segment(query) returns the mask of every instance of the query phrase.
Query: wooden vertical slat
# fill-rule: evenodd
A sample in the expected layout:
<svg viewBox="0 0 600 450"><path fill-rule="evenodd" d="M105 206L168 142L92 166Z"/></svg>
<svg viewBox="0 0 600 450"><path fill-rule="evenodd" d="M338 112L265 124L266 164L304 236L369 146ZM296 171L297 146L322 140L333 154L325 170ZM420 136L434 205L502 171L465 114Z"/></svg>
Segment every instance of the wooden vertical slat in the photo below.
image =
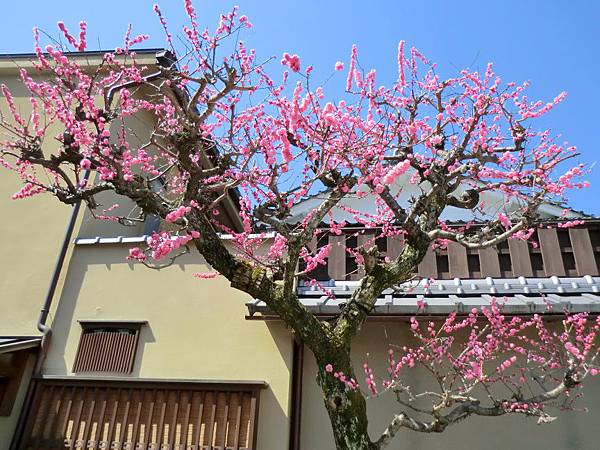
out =
<svg viewBox="0 0 600 450"><path fill-rule="evenodd" d="M250 424L249 429L250 431L247 440L247 448L252 449L254 446L254 442L255 438L254 431L254 424L256 419L257 409L257 399L253 394L252 396L250 406Z"/></svg>
<svg viewBox="0 0 600 450"><path fill-rule="evenodd" d="M234 450L239 450L239 438L241 430L241 426L242 404L242 393L238 393L238 405L237 409L236 418L234 438L234 444L233 446Z"/></svg>
<svg viewBox="0 0 600 450"><path fill-rule="evenodd" d="M465 247L455 242L449 242L448 245L448 253L450 276L452 278L468 278L469 276L467 253Z"/></svg>
<svg viewBox="0 0 600 450"><path fill-rule="evenodd" d="M367 230L363 232L358 234L357 239L357 248L366 250L374 244L374 242L369 242L374 240L375 235L373 230ZM364 265L359 265L358 270L358 280L364 277L365 273L364 269Z"/></svg>
<svg viewBox="0 0 600 450"><path fill-rule="evenodd" d="M162 444L163 439L164 427L165 414L167 405L168 397L168 391L162 391L163 395L162 396L162 406L160 410L160 414L157 437L156 444L157 442L157 448L160 449Z"/></svg>
<svg viewBox="0 0 600 450"><path fill-rule="evenodd" d="M334 234L329 236L329 242L332 246L328 259L328 272L331 279L336 280L345 280L346 276L346 262L345 241L345 237L343 234L339 235Z"/></svg>
<svg viewBox="0 0 600 450"><path fill-rule="evenodd" d="M179 410L181 398L181 391L178 391L175 396L176 399L173 408L172 416L173 416L171 421L169 425L169 432L170 432L168 440L169 444L167 445L169 450L173 449L175 439L176 435L176 429L177 421Z"/></svg>
<svg viewBox="0 0 600 450"><path fill-rule="evenodd" d="M126 401L125 408L123 415L122 424L120 431L119 440L119 444L118 448L121 449L126 440L128 422L133 390L129 388Z"/></svg>
<svg viewBox="0 0 600 450"><path fill-rule="evenodd" d="M54 388L55 387L51 386L48 393L49 401L47 401L41 410L41 417L44 418L48 417L49 413L52 409L53 404ZM51 423L47 423L45 419L37 433L37 437L33 448L40 448L40 443L42 440L46 430L49 426L51 429Z"/></svg>
<svg viewBox="0 0 600 450"><path fill-rule="evenodd" d="M206 393L202 391L199 395L200 397L199 401L198 414L196 422L192 441L191 445L197 445L199 449L203 442L200 442L201 436L200 432L201 428L202 420L203 416Z"/></svg>
<svg viewBox="0 0 600 450"><path fill-rule="evenodd" d="M83 448L89 448L87 444L88 440L92 427L92 421L96 406L96 401L98 390L96 387L93 392L93 396L91 400L89 409L87 417L85 423L85 427L84 432L82 438Z"/></svg>
<svg viewBox="0 0 600 450"><path fill-rule="evenodd" d="M587 228L570 228L569 231L570 238L575 260L578 277L587 275L597 276L599 273L596 263L589 233Z"/></svg>
<svg viewBox="0 0 600 450"><path fill-rule="evenodd" d="M64 394L65 388L63 385L57 392L56 401L51 406L50 410L55 412L49 416L49 421L47 425L48 432L47 439L43 440L42 448L52 448L55 444L57 432L55 424L60 421L61 408L64 406ZM40 443L38 439L34 448L40 448Z"/></svg>
<svg viewBox="0 0 600 450"><path fill-rule="evenodd" d="M500 277L501 275L499 259L497 250L494 248L479 249L479 256L481 268L481 277Z"/></svg>
<svg viewBox="0 0 600 450"><path fill-rule="evenodd" d="M112 407L112 412L109 421L108 434L107 432L106 442L110 444L107 444L110 446L113 439L113 432L115 428L116 421L119 403L121 393L121 389L117 389L116 399Z"/></svg>
<svg viewBox="0 0 600 450"><path fill-rule="evenodd" d="M565 276L565 271L558 238L557 233L555 228L538 228L538 234L539 242L546 275L551 276L555 275L560 276Z"/></svg>
<svg viewBox="0 0 600 450"><path fill-rule="evenodd" d="M61 437L65 438L68 427L69 419L75 396L76 390L74 386L71 391L71 395L69 397L67 402L67 406L65 415L61 434ZM63 439L63 444L62 446L56 448L62 448L65 443Z"/></svg>
<svg viewBox="0 0 600 450"><path fill-rule="evenodd" d="M218 430L217 441L217 445L220 445L224 450L226 446L227 434L227 429L229 410L229 405L231 397L231 393L227 393L226 396L227 400L226 400L224 409L222 422L218 425L217 432Z"/></svg>
<svg viewBox="0 0 600 450"><path fill-rule="evenodd" d="M435 250L434 252L430 247L418 267L418 273L420 277L427 278L438 278L438 273L437 266Z"/></svg>
<svg viewBox="0 0 600 450"><path fill-rule="evenodd" d="M65 404L66 406L65 411L62 422L62 428L60 420L56 422L56 430L58 435L55 441L53 441L51 449L55 449L64 448L65 444L64 440L69 422L69 417L71 413L71 409L73 406L73 399L75 396L75 392L76 388L72 387L70 390L70 396L68 393L65 399L66 400Z"/></svg>
<svg viewBox="0 0 600 450"><path fill-rule="evenodd" d="M138 450L146 450L148 447L149 442L150 444L149 438L152 432L152 419L154 414L154 410L156 401L156 390L153 390L152 392L150 405L148 409L147 419L145 423L144 435L144 439L141 448Z"/></svg>
<svg viewBox="0 0 600 450"><path fill-rule="evenodd" d="M191 393L186 393L186 407L184 417L182 423L182 431L181 448L186 449L188 444L189 421L190 417L192 402L192 397Z"/></svg>
<svg viewBox="0 0 600 450"><path fill-rule="evenodd" d="M133 424L133 431L131 440L131 444L130 448L135 449L138 440L140 425L140 418L141 414L142 406L144 402L145 395L144 391L140 391L140 396L137 404L137 408L135 414L135 418Z"/></svg>
<svg viewBox="0 0 600 450"><path fill-rule="evenodd" d="M402 249L403 243L403 237L401 234L396 236L391 236L387 237L387 256L392 260L398 257Z"/></svg>
<svg viewBox="0 0 600 450"><path fill-rule="evenodd" d="M516 277L522 276L527 277L533 276L533 272L530 259L528 246L529 244L525 241L518 239L509 239L508 241L509 249L513 271L513 275Z"/></svg>
<svg viewBox="0 0 600 450"><path fill-rule="evenodd" d="M86 387L81 392L81 399L79 402L79 407L76 414L73 422L73 426L71 430L71 436L69 448L71 450L75 448L76 441L78 436L81 423L81 417L84 407L85 401Z"/></svg>
<svg viewBox="0 0 600 450"><path fill-rule="evenodd" d="M214 426L215 422L217 403L217 397L216 392L213 396L213 401L211 407L210 418L207 424L206 428L208 432L207 443L208 448L211 449L213 445Z"/></svg>
<svg viewBox="0 0 600 450"><path fill-rule="evenodd" d="M109 392L108 389L105 389L104 399L102 400L102 404L97 424L96 435L93 443L91 447L92 450L98 450L100 442L104 429L104 421L107 404L108 396Z"/></svg>

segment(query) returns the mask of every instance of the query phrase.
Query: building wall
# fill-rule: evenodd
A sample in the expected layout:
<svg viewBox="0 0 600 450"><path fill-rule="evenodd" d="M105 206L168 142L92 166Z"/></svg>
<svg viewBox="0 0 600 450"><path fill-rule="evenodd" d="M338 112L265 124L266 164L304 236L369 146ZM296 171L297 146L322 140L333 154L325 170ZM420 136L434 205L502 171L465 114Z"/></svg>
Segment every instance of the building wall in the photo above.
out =
<svg viewBox="0 0 600 450"><path fill-rule="evenodd" d="M149 323L142 328L134 369L131 377L140 378L212 380L259 380L268 382L268 388L261 392L258 428L258 448L262 450L280 450L287 445L289 424L287 419L292 348L291 336L281 323L269 323L245 320L247 296L229 287L225 279L203 280L192 277L193 273L208 270L199 257L187 255L168 268L158 271L127 261L128 247L124 245L82 245L76 246L66 274L66 281L56 314L51 325L54 331L43 374L58 376L107 376L99 373L73 374L72 369L81 331L79 320L144 320Z"/></svg>
<svg viewBox="0 0 600 450"><path fill-rule="evenodd" d="M578 403L582 407L588 407L590 412L556 412L559 419L551 423L538 426L535 419L522 416L486 417L471 417L439 434L424 434L406 430L400 431L388 449L434 450L461 450L465 449L492 450L518 449L537 450L598 450L600 440L600 429L598 425L600 414L600 378L589 378L584 387L585 397ZM320 390L316 383L316 362L310 351L305 350L305 363L303 375L303 391L301 445L302 450L334 450L333 437ZM357 375L362 378L362 365L367 357L371 366L377 368L375 373L384 374L389 345L401 345L409 341L408 324L404 322L385 323L369 322L355 341L353 352ZM369 431L372 439L377 439L395 414L402 410L391 394L385 394L378 398L367 400L369 419ZM429 377L424 372L410 377L415 393L426 389Z"/></svg>
<svg viewBox="0 0 600 450"><path fill-rule="evenodd" d="M0 247L3 256L0 261L0 335L30 335L37 334L36 321L45 296L71 211L71 207L60 203L50 195L44 194L21 200L11 200L10 196L21 188L22 184L15 173L0 167ZM15 57L14 59L0 58L0 82L8 87L12 94L17 108L24 118L28 118L31 108L28 92L22 83L18 72L20 68L30 69L30 74L34 79L47 77L47 73L32 70L31 58L23 57ZM150 118L146 115L128 123L138 140L149 134ZM100 55L90 55L80 59L79 64L93 68L101 61ZM0 112L5 120L10 120L11 115L6 102L0 95ZM155 63L154 55L140 54L137 59L140 64L146 64L150 66ZM56 141L48 137L42 146L45 153L50 153ZM47 136L60 134L65 131L56 125L48 129ZM0 135L1 140L8 138L7 132L3 129Z"/></svg>
<svg viewBox="0 0 600 450"><path fill-rule="evenodd" d="M12 200L11 195L20 189L22 185L16 174L0 167L0 247L2 254L0 261L0 336L27 336L40 334L36 326L39 313L42 307L71 211L69 206L58 204L55 199L45 195L23 200ZM19 395L9 417L0 417L0 450L4 450L8 448L33 367L33 358L31 356L28 369L21 382ZM13 93L15 102L20 111L26 115L30 109L30 104L15 72L4 72L0 63L0 82L6 84ZM9 117L7 103L0 97L0 112L4 118ZM3 129L1 139L6 139Z"/></svg>
<svg viewBox="0 0 600 450"><path fill-rule="evenodd" d="M60 204L48 194L22 200L12 200L10 196L23 186L16 174L0 167L0 210L2 217L0 224L0 247L3 256L0 261L0 335L30 335L37 334L36 321L45 296L72 207ZM0 72L1 82L7 85L13 93L16 105L25 116L31 110L28 98L16 74L4 74ZM0 97L0 111L5 118L9 117L6 102ZM2 140L6 137L3 129Z"/></svg>

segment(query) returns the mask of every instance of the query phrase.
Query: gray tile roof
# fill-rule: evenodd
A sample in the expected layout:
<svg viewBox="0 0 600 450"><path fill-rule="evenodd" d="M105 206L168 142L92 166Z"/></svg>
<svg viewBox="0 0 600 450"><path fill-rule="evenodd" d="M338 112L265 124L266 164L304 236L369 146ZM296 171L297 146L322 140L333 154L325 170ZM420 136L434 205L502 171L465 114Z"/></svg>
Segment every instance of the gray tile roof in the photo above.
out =
<svg viewBox="0 0 600 450"><path fill-rule="evenodd" d="M423 280L405 283L397 290L385 290L377 300L372 314L379 315L447 314L451 312L468 313L472 308L490 305L494 298L504 303L503 311L508 314L540 314L563 313L563 311L600 313L600 277L587 276L574 278L563 277L537 278L527 278L523 277L506 279L491 278L477 279L436 280L428 287ZM332 281L326 283L323 288L302 284L298 287L298 294L302 303L316 314L325 315L339 314L341 306L345 304L359 284L358 281ZM250 315L257 313L268 315L272 313L262 301L254 301L247 304ZM424 305L421 310L419 304Z"/></svg>

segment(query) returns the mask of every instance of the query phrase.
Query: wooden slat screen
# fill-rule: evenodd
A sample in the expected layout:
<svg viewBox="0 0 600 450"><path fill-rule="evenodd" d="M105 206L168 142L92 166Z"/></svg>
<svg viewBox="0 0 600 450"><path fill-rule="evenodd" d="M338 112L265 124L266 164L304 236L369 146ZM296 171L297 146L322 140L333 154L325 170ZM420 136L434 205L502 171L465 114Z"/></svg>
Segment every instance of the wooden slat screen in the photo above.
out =
<svg viewBox="0 0 600 450"><path fill-rule="evenodd" d="M106 327L84 329L83 328L73 368L73 372L77 373L82 372L96 372L131 373L133 369L139 332L139 328Z"/></svg>
<svg viewBox="0 0 600 450"><path fill-rule="evenodd" d="M523 276L527 277L572 276L598 275L600 271L600 223L594 222L581 227L566 229L543 226L537 229L532 239L540 245L533 246L526 242L518 240L510 240L501 244L496 248L490 248L477 251L467 251L458 244L450 243L447 249L429 250L418 268L418 276L441 279L498 277L507 278ZM325 266L319 266L306 278L314 278L320 281L333 280L359 280L363 275L363 271L346 249L364 245L369 246L377 244L380 248L382 240L377 238L378 232L372 229L347 229L340 235L324 233L310 245L312 252L328 243L333 245ZM400 252L402 245L402 237L392 237L387 239L383 253L390 258L395 258Z"/></svg>
<svg viewBox="0 0 600 450"><path fill-rule="evenodd" d="M230 387L234 390L196 387L169 387L167 382L161 386L139 387L132 383L122 382L120 386L104 386L100 383L85 385L64 385L40 382L20 450L45 450L65 448L74 449L153 450L250 450L254 448L259 389L249 390L236 390L235 384Z"/></svg>

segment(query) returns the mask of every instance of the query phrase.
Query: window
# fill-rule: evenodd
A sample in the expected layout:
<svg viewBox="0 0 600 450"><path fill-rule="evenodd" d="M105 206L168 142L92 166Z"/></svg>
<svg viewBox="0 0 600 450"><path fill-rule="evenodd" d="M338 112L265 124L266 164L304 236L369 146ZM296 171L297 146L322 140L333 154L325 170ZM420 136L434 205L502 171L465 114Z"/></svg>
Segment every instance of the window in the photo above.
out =
<svg viewBox="0 0 600 450"><path fill-rule="evenodd" d="M260 390L266 387L265 383L252 381L240 382L166 382L138 380L76 380L65 378L40 380L23 435L15 448L22 449L79 448L84 449L207 449L250 450L256 449L256 431Z"/></svg>
<svg viewBox="0 0 600 450"><path fill-rule="evenodd" d="M105 372L126 374L132 372L138 343L140 328L146 322L81 322L82 332L73 367L73 372Z"/></svg>

